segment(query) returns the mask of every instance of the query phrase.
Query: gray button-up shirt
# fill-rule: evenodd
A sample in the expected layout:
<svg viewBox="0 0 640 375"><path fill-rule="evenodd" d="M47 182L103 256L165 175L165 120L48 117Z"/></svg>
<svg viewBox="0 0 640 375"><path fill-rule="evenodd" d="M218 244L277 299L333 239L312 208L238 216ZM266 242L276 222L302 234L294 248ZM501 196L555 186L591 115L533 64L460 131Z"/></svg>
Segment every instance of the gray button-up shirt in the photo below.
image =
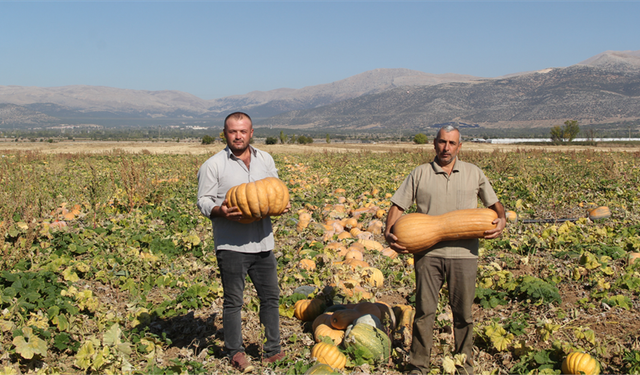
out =
<svg viewBox="0 0 640 375"><path fill-rule="evenodd" d="M273 158L267 153L249 146L251 151L250 168L246 167L245 163L234 155L228 147L213 156L203 163L198 172L198 196L197 205L203 215L211 219L216 250L229 250L246 253L256 253L274 249L274 241L271 220L267 218L247 224L234 222L221 217L211 217L211 212L214 207L222 204L229 189L240 184L259 180L268 177L279 177Z"/></svg>

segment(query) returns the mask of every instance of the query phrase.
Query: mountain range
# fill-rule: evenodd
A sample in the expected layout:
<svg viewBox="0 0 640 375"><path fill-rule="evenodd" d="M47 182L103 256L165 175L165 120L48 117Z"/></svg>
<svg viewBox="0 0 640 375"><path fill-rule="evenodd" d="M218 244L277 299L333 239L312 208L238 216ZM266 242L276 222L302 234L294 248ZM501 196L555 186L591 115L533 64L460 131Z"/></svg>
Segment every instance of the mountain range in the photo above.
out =
<svg viewBox="0 0 640 375"><path fill-rule="evenodd" d="M483 78L460 74L432 74L406 69L375 69L335 82L296 89L282 89L259 91L212 100L204 100L187 93L176 91L150 91L79 85L47 88L15 86L0 86L0 128L24 129L58 126L62 124L92 124L118 126L137 124L198 124L219 127L221 118L231 111L242 110L251 114L256 127L326 130L333 129L392 131L399 129L415 130L452 122L487 128L545 127L560 124L568 119L578 120L582 124L616 123L640 119L640 51L607 51L572 66L505 75L497 78Z"/></svg>

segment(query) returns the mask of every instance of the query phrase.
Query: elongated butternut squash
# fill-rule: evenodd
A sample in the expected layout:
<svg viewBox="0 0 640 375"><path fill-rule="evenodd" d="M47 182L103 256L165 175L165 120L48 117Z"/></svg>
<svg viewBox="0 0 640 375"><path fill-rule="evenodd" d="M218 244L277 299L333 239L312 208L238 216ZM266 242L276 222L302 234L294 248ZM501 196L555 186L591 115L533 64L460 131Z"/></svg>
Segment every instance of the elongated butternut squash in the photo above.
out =
<svg viewBox="0 0 640 375"><path fill-rule="evenodd" d="M428 215L420 213L413 213L401 216L393 226L392 231L398 238L397 243L407 248L410 253L420 252L429 249L437 243L443 241L478 238L484 237L484 231L496 228L492 221L497 218L497 212L487 208L467 209L454 211L441 215Z"/></svg>

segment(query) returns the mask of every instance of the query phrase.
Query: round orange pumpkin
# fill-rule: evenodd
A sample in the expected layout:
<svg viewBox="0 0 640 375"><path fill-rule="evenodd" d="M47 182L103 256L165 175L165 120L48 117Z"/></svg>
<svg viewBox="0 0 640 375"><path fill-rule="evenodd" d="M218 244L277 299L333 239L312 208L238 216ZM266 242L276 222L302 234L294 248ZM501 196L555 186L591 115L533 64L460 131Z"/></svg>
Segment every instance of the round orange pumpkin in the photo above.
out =
<svg viewBox="0 0 640 375"><path fill-rule="evenodd" d="M279 179L275 177L268 177L257 181L241 184L233 187L226 193L227 207L238 207L244 216L240 223L248 223L259 220L268 216L277 216L283 213L289 203L289 193L285 184Z"/></svg>
<svg viewBox="0 0 640 375"><path fill-rule="evenodd" d="M319 342L312 348L311 353L311 357L316 359L318 362L326 364L334 368L340 370L345 368L346 362L346 356L339 350L337 346L333 345L323 342Z"/></svg>
<svg viewBox="0 0 640 375"><path fill-rule="evenodd" d="M600 374L600 368L599 364L597 360L587 353L577 352L573 352L568 355L564 360L561 367L563 374L573 374L596 375Z"/></svg>
<svg viewBox="0 0 640 375"><path fill-rule="evenodd" d="M377 268L373 267L366 267L362 269L361 275L364 282L373 287L379 288L383 286L384 280L384 276L381 270Z"/></svg>
<svg viewBox="0 0 640 375"><path fill-rule="evenodd" d="M323 313L326 306L323 300L315 298L317 299L310 299L300 300L295 303L294 308L294 316L299 319L303 321L314 321L317 317Z"/></svg>
<svg viewBox="0 0 640 375"><path fill-rule="evenodd" d="M314 333L314 337L316 342L321 342L323 337L329 337L333 341L335 345L339 345L342 342L345 332L342 330L335 329L330 326L326 324L320 324L315 328Z"/></svg>
<svg viewBox="0 0 640 375"><path fill-rule="evenodd" d="M606 206L602 206L593 209L589 211L588 215L590 220L596 220L603 219L607 218L611 216L611 212L609 208Z"/></svg>

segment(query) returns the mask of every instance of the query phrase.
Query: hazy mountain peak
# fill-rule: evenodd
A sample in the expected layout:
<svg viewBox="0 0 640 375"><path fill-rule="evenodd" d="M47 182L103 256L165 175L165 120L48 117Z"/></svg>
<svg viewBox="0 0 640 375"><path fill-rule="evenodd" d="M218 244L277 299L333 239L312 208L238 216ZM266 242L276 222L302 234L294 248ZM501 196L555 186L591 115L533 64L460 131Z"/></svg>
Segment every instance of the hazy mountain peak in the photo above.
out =
<svg viewBox="0 0 640 375"><path fill-rule="evenodd" d="M604 68L620 70L636 69L640 69L640 50L636 51L606 51L583 61L576 65L585 65Z"/></svg>
<svg viewBox="0 0 640 375"><path fill-rule="evenodd" d="M210 100L210 111L221 113L233 110L251 110L256 117L267 117L287 111L319 107L360 96L378 93L401 86L426 86L449 82L466 82L480 78L468 75L447 73L443 74L432 74L404 68L378 68L354 75L344 79L325 84L304 87L300 89L278 89L266 91L256 91L243 95L237 95L218 99Z"/></svg>

